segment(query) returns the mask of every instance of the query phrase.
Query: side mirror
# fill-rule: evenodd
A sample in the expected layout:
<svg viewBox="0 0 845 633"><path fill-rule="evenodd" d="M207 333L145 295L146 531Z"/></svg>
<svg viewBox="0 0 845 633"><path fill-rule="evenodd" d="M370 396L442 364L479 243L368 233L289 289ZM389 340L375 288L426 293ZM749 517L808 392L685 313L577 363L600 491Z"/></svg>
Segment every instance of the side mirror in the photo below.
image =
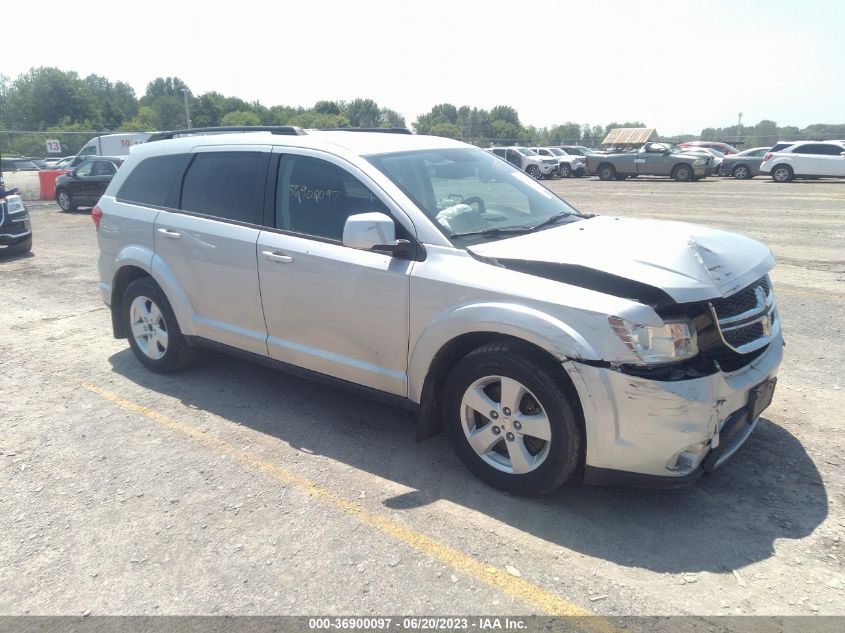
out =
<svg viewBox="0 0 845 633"><path fill-rule="evenodd" d="M353 215L348 217L344 226L342 244L348 247L367 251L375 249L386 250L395 254L408 249L409 244L407 240L396 240L395 233L395 225L393 219L383 213L372 212Z"/></svg>

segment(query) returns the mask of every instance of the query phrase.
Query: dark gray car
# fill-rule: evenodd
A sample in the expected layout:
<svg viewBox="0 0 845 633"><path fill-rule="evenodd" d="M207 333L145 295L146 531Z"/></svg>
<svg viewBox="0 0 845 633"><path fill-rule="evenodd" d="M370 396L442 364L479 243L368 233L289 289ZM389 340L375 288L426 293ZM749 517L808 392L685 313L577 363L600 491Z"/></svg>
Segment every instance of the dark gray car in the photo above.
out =
<svg viewBox="0 0 845 633"><path fill-rule="evenodd" d="M766 153L772 150L770 147L757 147L740 152L734 155L726 156L720 166L719 171L719 176L732 176L737 179L749 179L761 174L759 167Z"/></svg>

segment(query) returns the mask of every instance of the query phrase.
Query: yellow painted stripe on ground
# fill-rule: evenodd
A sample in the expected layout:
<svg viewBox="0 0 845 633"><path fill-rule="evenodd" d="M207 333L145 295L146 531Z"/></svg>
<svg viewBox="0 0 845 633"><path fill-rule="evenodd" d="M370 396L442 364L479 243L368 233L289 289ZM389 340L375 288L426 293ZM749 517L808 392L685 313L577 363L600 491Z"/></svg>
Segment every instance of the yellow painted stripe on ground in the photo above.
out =
<svg viewBox="0 0 845 633"><path fill-rule="evenodd" d="M83 387L122 408L142 415L164 427L180 432L257 469L272 477L352 516L361 522L450 567L544 612L556 616L593 616L591 612L522 578L510 575L505 570L488 565L392 519L371 512L362 506L339 495L327 488L287 469L264 460L210 435L145 406L134 403L94 384L82 382ZM594 617L580 623L579 627L604 632L615 630L608 620Z"/></svg>

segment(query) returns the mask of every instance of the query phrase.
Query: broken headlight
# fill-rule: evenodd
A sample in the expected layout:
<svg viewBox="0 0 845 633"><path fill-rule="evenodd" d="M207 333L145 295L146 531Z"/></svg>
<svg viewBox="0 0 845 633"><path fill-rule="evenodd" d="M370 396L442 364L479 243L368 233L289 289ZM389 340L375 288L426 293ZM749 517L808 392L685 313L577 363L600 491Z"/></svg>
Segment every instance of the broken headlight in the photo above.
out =
<svg viewBox="0 0 845 633"><path fill-rule="evenodd" d="M695 327L687 320L666 320L662 326L650 326L638 324L618 317L611 316L607 319L611 327L616 334L645 364L662 364L680 361L694 357L698 352Z"/></svg>

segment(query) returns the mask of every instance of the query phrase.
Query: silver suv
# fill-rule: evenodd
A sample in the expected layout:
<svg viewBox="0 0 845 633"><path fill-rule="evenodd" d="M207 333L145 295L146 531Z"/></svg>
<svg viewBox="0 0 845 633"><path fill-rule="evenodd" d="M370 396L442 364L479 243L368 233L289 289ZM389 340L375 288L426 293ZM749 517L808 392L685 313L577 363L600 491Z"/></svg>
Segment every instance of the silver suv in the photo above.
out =
<svg viewBox="0 0 845 633"><path fill-rule="evenodd" d="M720 465L746 440L771 398L783 349L779 318L768 274L775 262L767 246L735 234L689 224L584 215L519 169L485 151L451 139L406 134L278 128L267 131L227 134L165 133L134 149L92 214L98 228L100 289L111 310L114 336L127 339L139 361L152 371L169 372L188 366L202 346L225 350L400 402L416 410L419 440L446 429L459 456L474 473L495 487L521 494L545 494L569 480L679 486Z"/></svg>

